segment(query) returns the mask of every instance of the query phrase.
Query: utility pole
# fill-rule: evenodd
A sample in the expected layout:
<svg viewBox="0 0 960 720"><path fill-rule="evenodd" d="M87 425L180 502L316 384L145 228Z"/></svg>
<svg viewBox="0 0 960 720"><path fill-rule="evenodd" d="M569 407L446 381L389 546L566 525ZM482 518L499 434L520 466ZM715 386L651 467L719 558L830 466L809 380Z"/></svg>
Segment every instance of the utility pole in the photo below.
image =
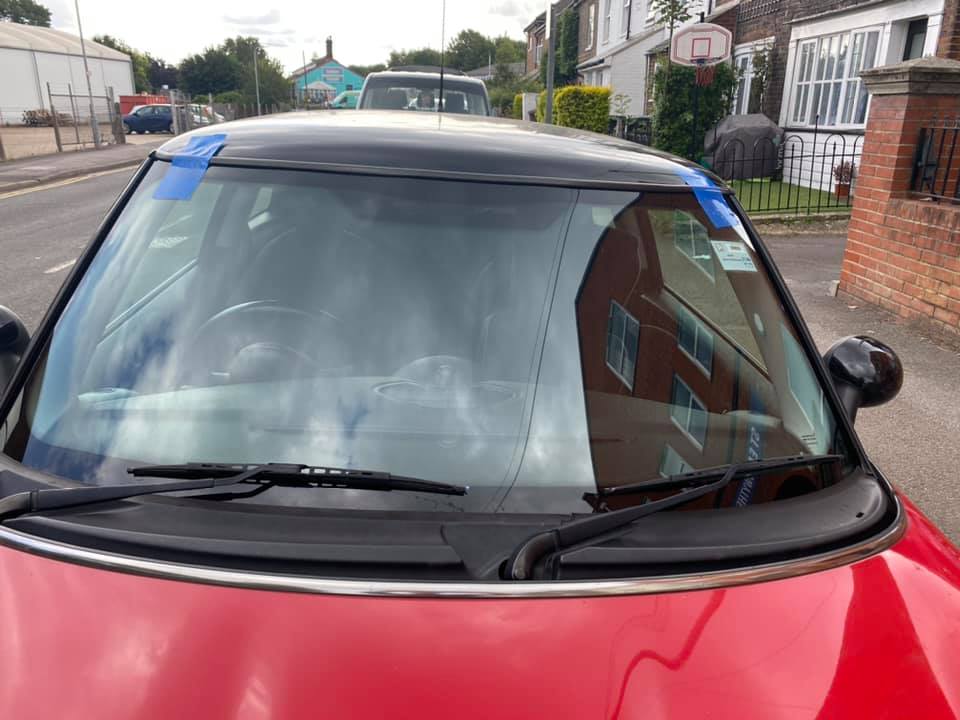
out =
<svg viewBox="0 0 960 720"><path fill-rule="evenodd" d="M305 57L305 51L302 50L303 72L303 95L301 99L305 108L307 107L307 67Z"/></svg>
<svg viewBox="0 0 960 720"><path fill-rule="evenodd" d="M96 148L100 147L100 139L99 126L96 117L90 74L85 46L79 8L79 0L75 0L75 8L81 47L84 68L88 93L91 126L93 137L93 141Z"/></svg>
<svg viewBox="0 0 960 720"><path fill-rule="evenodd" d="M544 121L547 124L553 124L553 105L555 60L553 22L554 21L553 14L552 2L548 0L546 15L546 23L545 28L547 51L546 90Z"/></svg>
<svg viewBox="0 0 960 720"><path fill-rule="evenodd" d="M255 85L257 109L257 116L261 115L261 103L259 79L258 69L259 59L259 45L258 41L254 48L254 65Z"/></svg>

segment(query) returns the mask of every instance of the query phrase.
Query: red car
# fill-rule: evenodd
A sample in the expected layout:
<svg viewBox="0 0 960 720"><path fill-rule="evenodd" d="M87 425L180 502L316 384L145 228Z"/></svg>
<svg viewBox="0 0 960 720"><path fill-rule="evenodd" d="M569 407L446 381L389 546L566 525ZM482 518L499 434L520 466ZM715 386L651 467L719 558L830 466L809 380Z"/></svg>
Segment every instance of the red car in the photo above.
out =
<svg viewBox="0 0 960 720"><path fill-rule="evenodd" d="M894 352L870 337L846 338L821 358L770 256L729 190L696 166L611 138L487 118L370 112L264 119L206 129L173 139L147 160L107 217L31 340L10 310L0 321L3 453L0 459L0 714L2 718L713 718L960 718L960 554L870 463L852 427L857 409L891 399L903 376Z"/></svg>

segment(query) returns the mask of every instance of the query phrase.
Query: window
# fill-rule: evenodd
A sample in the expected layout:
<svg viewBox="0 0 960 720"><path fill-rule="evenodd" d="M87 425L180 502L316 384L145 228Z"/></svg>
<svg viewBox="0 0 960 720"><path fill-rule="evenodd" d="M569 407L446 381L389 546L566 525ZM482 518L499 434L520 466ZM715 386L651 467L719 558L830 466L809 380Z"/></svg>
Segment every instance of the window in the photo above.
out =
<svg viewBox="0 0 960 720"><path fill-rule="evenodd" d="M610 38L611 26L611 8L612 0L604 0L603 36L602 38L603 42L608 42Z"/></svg>
<svg viewBox="0 0 960 720"><path fill-rule="evenodd" d="M623 4L621 21L620 32L621 37L625 37L627 35L630 25L630 15L632 0L623 0Z"/></svg>
<svg viewBox="0 0 960 720"><path fill-rule="evenodd" d="M712 250L709 237L706 228L690 215L681 211L675 211L674 218L673 231L676 248L700 267L712 280L714 277L714 268Z"/></svg>
<svg viewBox="0 0 960 720"><path fill-rule="evenodd" d="M707 415L705 405L679 376L674 375L671 403L671 417L673 421L689 438L701 450L706 443Z"/></svg>
<svg viewBox="0 0 960 720"><path fill-rule="evenodd" d="M799 125L862 125L865 121L868 95L859 78L861 71L875 67L879 38L879 30L864 30L823 37L802 42L797 50L796 77L793 103L792 122Z"/></svg>
<svg viewBox="0 0 960 720"><path fill-rule="evenodd" d="M664 444L659 471L661 476L666 477L691 471L694 468L688 463L676 452L672 446L668 444Z"/></svg>
<svg viewBox="0 0 960 720"><path fill-rule="evenodd" d="M585 49L591 49L593 46L595 33L596 13L596 4L594 3L589 5L587 19L588 17L587 28L587 36L585 45Z"/></svg>
<svg viewBox="0 0 960 720"><path fill-rule="evenodd" d="M714 335L698 320L688 310L681 310L678 320L678 345L705 373L709 378L712 373L712 364L714 348Z"/></svg>
<svg viewBox="0 0 960 720"><path fill-rule="evenodd" d="M752 50L748 50L734 56L734 66L737 72L737 83L734 104L733 114L744 114L749 112L749 105L750 89L753 71L752 64Z"/></svg>
<svg viewBox="0 0 960 720"><path fill-rule="evenodd" d="M542 56L543 50L543 36L538 36L536 40L535 61L535 67L539 67L541 63Z"/></svg>
<svg viewBox="0 0 960 720"><path fill-rule="evenodd" d="M923 57L923 53L926 40L928 22L928 18L923 18L910 21L907 31L907 35L902 59L905 61Z"/></svg>
<svg viewBox="0 0 960 720"><path fill-rule="evenodd" d="M606 358L607 365L627 387L632 390L636 364L639 333L639 322L615 301L611 301L610 306L607 331Z"/></svg>

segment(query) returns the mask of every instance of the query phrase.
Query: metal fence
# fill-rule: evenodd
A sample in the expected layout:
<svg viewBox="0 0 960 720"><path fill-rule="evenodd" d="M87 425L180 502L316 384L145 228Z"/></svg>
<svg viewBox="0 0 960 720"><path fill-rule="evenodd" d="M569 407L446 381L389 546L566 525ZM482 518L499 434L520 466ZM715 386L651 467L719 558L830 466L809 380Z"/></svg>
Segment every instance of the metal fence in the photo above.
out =
<svg viewBox="0 0 960 720"><path fill-rule="evenodd" d="M733 139L721 144L707 164L717 174L732 186L745 209L752 213L806 214L848 211L852 204L863 141L863 135L825 134L814 128L810 133L786 135L780 143L764 138L751 142Z"/></svg>
<svg viewBox="0 0 960 720"><path fill-rule="evenodd" d="M642 116L633 117L617 116L611 116L608 126L608 134L644 145L650 145L652 141L652 125L650 117Z"/></svg>
<svg viewBox="0 0 960 720"><path fill-rule="evenodd" d="M31 114L24 114L24 123L29 124L52 126L58 151L75 146L89 146L104 145L124 142L112 90L108 88L105 95L91 95L77 91L70 85L54 86L47 82L48 107Z"/></svg>
<svg viewBox="0 0 960 720"><path fill-rule="evenodd" d="M930 199L955 201L960 200L960 160L957 156L958 152L958 135L960 135L960 118L933 119L920 130L910 188L913 192Z"/></svg>

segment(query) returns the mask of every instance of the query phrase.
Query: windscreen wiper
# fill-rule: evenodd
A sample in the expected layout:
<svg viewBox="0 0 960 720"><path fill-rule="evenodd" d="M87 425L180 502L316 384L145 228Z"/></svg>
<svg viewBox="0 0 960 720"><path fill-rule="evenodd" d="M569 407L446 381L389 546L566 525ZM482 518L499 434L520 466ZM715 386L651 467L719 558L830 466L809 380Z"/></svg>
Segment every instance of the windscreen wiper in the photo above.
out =
<svg viewBox="0 0 960 720"><path fill-rule="evenodd" d="M311 488L334 488L385 491L408 491L462 496L467 494L468 487L381 472L353 469L278 463L256 464L185 463L177 465L156 465L131 468L127 472L136 477L171 478L175 482L44 489L16 493L0 499L0 521L32 512L72 507L151 494L207 489L244 483L257 485L257 492L276 486Z"/></svg>
<svg viewBox="0 0 960 720"><path fill-rule="evenodd" d="M606 497L679 488L679 492L665 498L618 510L597 514L571 521L555 528L535 534L519 545L511 554L502 571L502 577L507 580L530 580L538 563L562 551L599 543L611 539L613 531L623 530L633 522L661 511L676 507L721 490L736 478L765 474L785 468L803 466L815 466L844 461L844 455L801 455L735 463L728 466L680 474L661 479L602 489L594 497Z"/></svg>

